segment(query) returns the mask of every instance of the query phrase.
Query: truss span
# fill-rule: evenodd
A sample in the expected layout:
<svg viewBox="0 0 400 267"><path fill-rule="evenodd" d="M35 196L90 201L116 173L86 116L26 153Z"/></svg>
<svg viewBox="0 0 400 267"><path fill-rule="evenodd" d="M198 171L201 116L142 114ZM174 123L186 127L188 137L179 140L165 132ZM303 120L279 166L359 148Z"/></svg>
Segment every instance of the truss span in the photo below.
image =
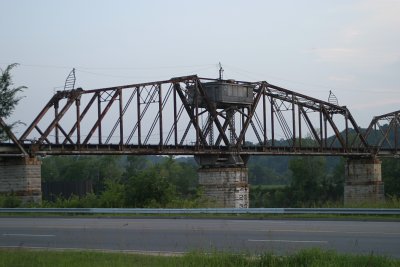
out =
<svg viewBox="0 0 400 267"><path fill-rule="evenodd" d="M387 153L387 149L372 149L365 137L348 109L335 103L320 100L265 82L250 82L203 78L193 75L160 81L88 90L76 89L57 92L50 100L18 140L22 148L32 154L139 154L201 155L230 153L252 155L268 154L277 155L324 155L367 156L374 152ZM244 96L232 89L228 93L231 100L239 95L247 98L245 102L216 103L209 85L218 83L231 84L231 88L238 87L245 88L250 95ZM393 125L399 124L397 116ZM397 149L397 141L393 148Z"/></svg>

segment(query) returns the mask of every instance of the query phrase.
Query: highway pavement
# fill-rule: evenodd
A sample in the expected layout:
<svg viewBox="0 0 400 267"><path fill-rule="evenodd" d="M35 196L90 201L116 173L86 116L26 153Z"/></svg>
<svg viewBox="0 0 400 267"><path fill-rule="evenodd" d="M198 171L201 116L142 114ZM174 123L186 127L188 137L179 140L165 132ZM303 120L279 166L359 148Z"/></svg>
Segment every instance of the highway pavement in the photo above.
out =
<svg viewBox="0 0 400 267"><path fill-rule="evenodd" d="M400 222L386 221L348 221L326 220L287 220L213 219L178 219L168 218L164 219L146 218L80 218L40 217L36 218L18 217L0 217L0 248L77 249L124 251L144 253L171 254L177 254L195 250L206 251L223 251L256 253L271 252L282 254L292 253L301 249L316 247L333 250L343 253L387 255L393 257L400 258Z"/></svg>

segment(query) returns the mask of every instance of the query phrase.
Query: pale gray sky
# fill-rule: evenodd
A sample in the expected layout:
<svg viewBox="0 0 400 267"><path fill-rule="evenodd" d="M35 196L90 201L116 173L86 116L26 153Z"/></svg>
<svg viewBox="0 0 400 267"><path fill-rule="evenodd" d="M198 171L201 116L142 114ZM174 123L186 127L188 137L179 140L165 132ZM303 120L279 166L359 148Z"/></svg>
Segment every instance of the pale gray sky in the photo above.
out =
<svg viewBox="0 0 400 267"><path fill-rule="evenodd" d="M373 116L400 109L400 0L377 0L351 1L347 0L261 1L182 1L175 0L165 1L124 1L76 0L62 1L1 0L1 15L0 68L15 62L22 64L13 71L15 84L29 86L12 119L30 123L56 90L63 85L66 77L74 66L77 70L77 85L89 89L170 78L176 76L194 74L204 77L218 77L218 62L222 62L225 72L225 78L253 81L263 80L308 95L326 100L331 89L339 100L339 105L347 105L361 127L366 127Z"/></svg>

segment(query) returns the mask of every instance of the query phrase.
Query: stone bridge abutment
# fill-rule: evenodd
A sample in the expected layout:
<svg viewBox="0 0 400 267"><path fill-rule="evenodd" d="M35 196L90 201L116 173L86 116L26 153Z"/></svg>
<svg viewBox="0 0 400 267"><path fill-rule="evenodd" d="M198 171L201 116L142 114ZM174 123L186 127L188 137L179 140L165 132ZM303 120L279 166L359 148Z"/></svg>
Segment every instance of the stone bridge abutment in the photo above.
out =
<svg viewBox="0 0 400 267"><path fill-rule="evenodd" d="M345 165L345 173L344 196L344 204L363 203L363 202L368 203L384 201L384 185L382 180L381 161L375 157L369 157L365 158L348 158Z"/></svg>
<svg viewBox="0 0 400 267"><path fill-rule="evenodd" d="M0 157L0 194L17 196L23 203L40 203L42 198L41 183L41 161L35 157Z"/></svg>

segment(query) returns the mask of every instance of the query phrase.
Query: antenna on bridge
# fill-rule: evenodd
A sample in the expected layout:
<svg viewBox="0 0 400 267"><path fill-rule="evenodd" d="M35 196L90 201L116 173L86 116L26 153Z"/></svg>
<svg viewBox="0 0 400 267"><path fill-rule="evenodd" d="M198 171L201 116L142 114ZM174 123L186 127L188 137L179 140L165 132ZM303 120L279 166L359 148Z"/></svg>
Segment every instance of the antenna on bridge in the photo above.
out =
<svg viewBox="0 0 400 267"><path fill-rule="evenodd" d="M64 89L65 90L73 90L75 86L76 77L75 74L75 69L74 67L67 77L65 82Z"/></svg>
<svg viewBox="0 0 400 267"><path fill-rule="evenodd" d="M223 75L224 69L223 70L222 65L219 61L219 79L222 80L223 79Z"/></svg>
<svg viewBox="0 0 400 267"><path fill-rule="evenodd" d="M336 96L335 96L331 90L329 92L328 102L335 105L338 105L338 100Z"/></svg>

